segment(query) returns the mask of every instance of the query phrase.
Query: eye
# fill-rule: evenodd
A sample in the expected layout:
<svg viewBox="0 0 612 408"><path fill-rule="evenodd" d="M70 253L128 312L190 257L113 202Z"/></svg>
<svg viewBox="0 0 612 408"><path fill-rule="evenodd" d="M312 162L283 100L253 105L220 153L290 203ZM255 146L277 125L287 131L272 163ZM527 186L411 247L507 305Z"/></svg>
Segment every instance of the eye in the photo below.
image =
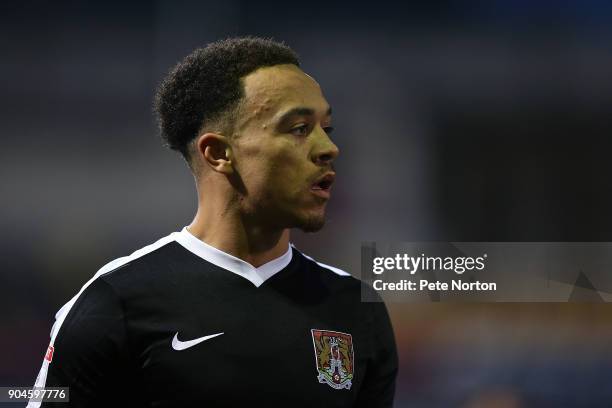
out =
<svg viewBox="0 0 612 408"><path fill-rule="evenodd" d="M323 130L329 135L334 131L334 127L330 126L326 126L328 127L323 127Z"/></svg>
<svg viewBox="0 0 612 408"><path fill-rule="evenodd" d="M291 129L290 132L291 133L297 136L304 136L308 135L309 131L309 126L305 124L298 126Z"/></svg>

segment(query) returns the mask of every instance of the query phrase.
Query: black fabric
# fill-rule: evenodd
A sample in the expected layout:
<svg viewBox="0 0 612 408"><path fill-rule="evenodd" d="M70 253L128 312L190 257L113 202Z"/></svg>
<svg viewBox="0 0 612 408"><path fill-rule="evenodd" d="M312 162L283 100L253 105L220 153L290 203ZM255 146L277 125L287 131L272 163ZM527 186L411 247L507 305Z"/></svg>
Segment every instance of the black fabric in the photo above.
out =
<svg viewBox="0 0 612 408"><path fill-rule="evenodd" d="M56 337L54 355L48 371L46 386L70 386L70 403L43 403L42 407L96 407L100 406L161 407L194 406L223 407L265 406L318 407L392 407L397 367L397 356L392 328L384 304L361 302L362 282L352 277L339 275L308 259L295 249L289 265L257 287L244 278L214 265L193 254L176 242L172 242L98 278L84 290L68 314ZM354 370L351 387L338 389L319 381L312 329L350 334L352 341ZM178 331L178 340L185 341L219 333L223 334L181 351L172 349L172 339Z"/></svg>

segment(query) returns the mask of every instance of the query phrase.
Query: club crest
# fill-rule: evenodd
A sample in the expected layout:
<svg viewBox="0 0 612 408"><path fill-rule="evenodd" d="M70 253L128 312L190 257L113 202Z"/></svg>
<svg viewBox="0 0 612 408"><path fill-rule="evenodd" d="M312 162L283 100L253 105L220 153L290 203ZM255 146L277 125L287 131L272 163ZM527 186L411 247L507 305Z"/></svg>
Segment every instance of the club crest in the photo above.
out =
<svg viewBox="0 0 612 408"><path fill-rule="evenodd" d="M352 339L350 334L335 331L311 329L316 359L316 365L318 373L318 382L325 383L335 389L351 389L354 370L354 357Z"/></svg>

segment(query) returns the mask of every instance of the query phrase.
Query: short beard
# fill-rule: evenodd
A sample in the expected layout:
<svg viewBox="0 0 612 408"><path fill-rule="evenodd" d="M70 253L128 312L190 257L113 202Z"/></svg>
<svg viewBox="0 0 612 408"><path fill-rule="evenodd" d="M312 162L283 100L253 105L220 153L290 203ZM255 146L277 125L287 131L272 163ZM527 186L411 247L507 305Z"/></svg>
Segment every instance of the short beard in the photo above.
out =
<svg viewBox="0 0 612 408"><path fill-rule="evenodd" d="M325 224L325 217L312 217L299 223L296 227L306 233L316 232L322 229Z"/></svg>
<svg viewBox="0 0 612 408"><path fill-rule="evenodd" d="M316 213L298 214L288 211L278 210L272 211L262 206L260 211L253 211L252 214L265 214L264 219L268 221L270 226L280 229L290 228L295 228L307 233L316 232L322 229L326 222L326 218L325 211L317 214ZM261 220L260 215L255 218Z"/></svg>

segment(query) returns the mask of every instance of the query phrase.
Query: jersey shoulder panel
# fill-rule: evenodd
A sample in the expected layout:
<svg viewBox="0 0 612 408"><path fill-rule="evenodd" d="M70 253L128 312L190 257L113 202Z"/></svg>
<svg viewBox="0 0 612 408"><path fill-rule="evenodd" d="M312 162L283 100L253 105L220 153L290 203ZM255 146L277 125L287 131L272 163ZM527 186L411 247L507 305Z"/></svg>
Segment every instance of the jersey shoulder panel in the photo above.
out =
<svg viewBox="0 0 612 408"><path fill-rule="evenodd" d="M160 239L153 243L135 251L132 254L112 260L100 268L81 288L78 293L59 309L55 315L56 320L52 328L50 336L53 341L63 320L62 317L65 317L76 301L81 295L95 280L132 263L161 248L175 240L175 233L174 233Z"/></svg>
<svg viewBox="0 0 612 408"><path fill-rule="evenodd" d="M317 275L322 281L326 282L337 290L353 292L359 292L364 284L361 280L346 271L336 267L320 262L298 250L294 246L294 250L302 257L302 264L307 266L308 269L312 269L312 271L317 271Z"/></svg>
<svg viewBox="0 0 612 408"><path fill-rule="evenodd" d="M108 314L112 319L104 322L109 323L113 319L117 320L122 311L117 307L118 302L116 293L112 287L106 284L106 279L98 279L106 276L110 273L119 269L138 259L143 259L146 255L154 253L157 250L175 241L176 233L173 233L147 246L140 249L127 256L116 259L106 264L97 271L81 288L78 293L59 309L55 315L55 321L51 329L49 347L52 351L59 333L70 314L74 318L78 318L81 311L85 316L91 305L96 306L104 307L105 313L98 313L99 317ZM44 387L46 383L49 370L50 361L45 358L35 382L35 387ZM28 407L33 408L37 408L41 406L41 402L29 401ZM79 303L82 310L71 313L72 309L80 307L76 304Z"/></svg>
<svg viewBox="0 0 612 408"><path fill-rule="evenodd" d="M349 273L339 268L322 263L317 261L311 257L300 251L292 245L293 248L300 254L305 258L315 264L320 268L326 269L326 270L330 271L339 276L345 277L349 277L353 276Z"/></svg>
<svg viewBox="0 0 612 408"><path fill-rule="evenodd" d="M358 289L361 293L362 298L370 302L383 302L383 301L379 293L368 283L339 268L319 262L311 257L301 252L294 247L294 248L304 259L304 261L310 263L312 267L322 271L321 275L331 282L336 282L335 284L337 287Z"/></svg>

